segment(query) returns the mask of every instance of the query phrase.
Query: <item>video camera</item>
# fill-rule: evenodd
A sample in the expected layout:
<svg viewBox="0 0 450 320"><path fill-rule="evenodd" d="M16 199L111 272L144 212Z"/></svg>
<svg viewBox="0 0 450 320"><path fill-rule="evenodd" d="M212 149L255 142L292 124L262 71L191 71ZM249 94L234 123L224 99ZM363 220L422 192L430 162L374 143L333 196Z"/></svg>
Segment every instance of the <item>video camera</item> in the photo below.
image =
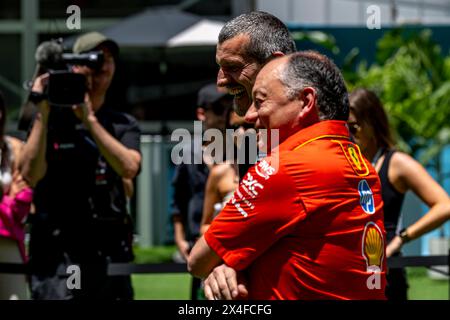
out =
<svg viewBox="0 0 450 320"><path fill-rule="evenodd" d="M95 70L101 69L104 61L103 51L93 51L85 53L64 53L64 49L62 43L62 39L46 41L38 46L35 55L37 66L35 77L48 72L49 74L49 79L44 93L50 104L58 106L71 106L83 103L87 89L86 78L83 74L75 73L71 70L73 65L83 65Z"/></svg>

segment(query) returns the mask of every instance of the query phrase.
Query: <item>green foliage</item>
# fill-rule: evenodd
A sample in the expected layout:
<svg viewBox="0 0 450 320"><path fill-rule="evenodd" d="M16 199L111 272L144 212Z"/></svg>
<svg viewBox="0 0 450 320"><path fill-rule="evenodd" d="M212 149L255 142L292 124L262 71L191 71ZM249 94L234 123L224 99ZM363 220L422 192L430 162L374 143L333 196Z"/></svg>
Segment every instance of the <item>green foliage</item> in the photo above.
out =
<svg viewBox="0 0 450 320"><path fill-rule="evenodd" d="M292 37L293 37L295 41L307 41L316 44L325 48L329 50L336 55L340 52L335 39L332 35L319 31L297 31L292 33Z"/></svg>
<svg viewBox="0 0 450 320"><path fill-rule="evenodd" d="M439 46L431 40L431 30L425 30L419 33L415 33L410 30L396 29L386 33L377 45L376 62L369 66L364 62L359 64L355 73L346 75L350 90L356 87L366 87L377 93L383 102L390 117L391 123L397 135L399 146L406 151L414 154L419 150L424 150L420 159L422 163L426 164L438 155L444 146L450 142L450 78L450 56L443 57ZM349 70L348 65L354 57L350 56L346 70Z"/></svg>

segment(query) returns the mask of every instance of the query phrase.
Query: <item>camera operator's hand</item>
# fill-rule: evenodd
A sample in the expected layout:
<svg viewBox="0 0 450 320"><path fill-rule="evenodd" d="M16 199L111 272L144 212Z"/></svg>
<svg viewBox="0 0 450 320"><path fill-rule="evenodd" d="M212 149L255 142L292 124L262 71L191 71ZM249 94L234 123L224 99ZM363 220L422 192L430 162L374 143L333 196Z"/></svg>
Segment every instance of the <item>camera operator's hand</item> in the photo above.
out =
<svg viewBox="0 0 450 320"><path fill-rule="evenodd" d="M44 93L44 90L46 86L48 83L49 77L49 73L45 73L37 77L36 78L33 83L32 88L32 90L33 92L42 93L40 94Z"/></svg>
<svg viewBox="0 0 450 320"><path fill-rule="evenodd" d="M74 105L72 109L77 117L78 118L86 125L88 126L88 120L90 120L90 118L95 117L95 114L92 107L92 103L88 94L86 94L84 103L79 105Z"/></svg>
<svg viewBox="0 0 450 320"><path fill-rule="evenodd" d="M49 78L49 74L48 73L44 73L36 78L33 83L31 91L39 94L43 94L46 86L47 86ZM48 117L50 111L50 107L47 99L45 99L38 103L37 105L41 114L44 118L47 121Z"/></svg>
<svg viewBox="0 0 450 320"><path fill-rule="evenodd" d="M86 125L88 125L88 120L95 120L95 113L93 104L92 99L97 96L93 91L93 83L94 71L86 66L73 66L73 72L83 74L86 78L87 93L85 95L84 104L77 105L73 106L74 114ZM102 104L104 98L102 96Z"/></svg>

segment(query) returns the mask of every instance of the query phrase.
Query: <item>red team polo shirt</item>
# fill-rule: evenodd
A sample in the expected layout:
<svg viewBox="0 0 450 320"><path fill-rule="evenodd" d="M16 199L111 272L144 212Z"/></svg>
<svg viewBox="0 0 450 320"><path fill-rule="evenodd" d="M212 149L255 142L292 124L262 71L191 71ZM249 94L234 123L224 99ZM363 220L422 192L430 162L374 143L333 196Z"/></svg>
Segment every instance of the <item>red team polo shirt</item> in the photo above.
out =
<svg viewBox="0 0 450 320"><path fill-rule="evenodd" d="M280 144L278 150L252 167L244 177L239 187L223 210L213 221L205 236L207 243L224 261L227 265L238 270L244 270L247 278L250 299L384 299L386 262L381 187L376 171L361 154L359 148L350 141L347 127L343 121L322 121L300 131Z"/></svg>

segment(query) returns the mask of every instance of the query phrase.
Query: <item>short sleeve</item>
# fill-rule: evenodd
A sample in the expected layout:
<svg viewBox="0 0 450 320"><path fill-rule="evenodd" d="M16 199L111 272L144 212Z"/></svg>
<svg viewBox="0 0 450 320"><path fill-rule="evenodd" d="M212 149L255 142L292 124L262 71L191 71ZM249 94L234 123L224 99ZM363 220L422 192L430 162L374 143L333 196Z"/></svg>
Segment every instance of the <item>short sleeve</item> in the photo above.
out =
<svg viewBox="0 0 450 320"><path fill-rule="evenodd" d="M130 149L136 150L136 151L140 152L140 138L141 132L137 122L135 118L129 115L124 115L125 119L122 123L122 121L116 124L116 129L118 133L120 142L125 146Z"/></svg>
<svg viewBox="0 0 450 320"><path fill-rule="evenodd" d="M226 264L238 270L244 269L282 237L291 234L297 227L299 222L307 216L300 197L297 194L294 182L290 176L284 172L281 166L277 172L270 164L270 160L264 159L248 171L234 194L225 207L213 221L205 236L205 240L212 249L224 260Z"/></svg>

